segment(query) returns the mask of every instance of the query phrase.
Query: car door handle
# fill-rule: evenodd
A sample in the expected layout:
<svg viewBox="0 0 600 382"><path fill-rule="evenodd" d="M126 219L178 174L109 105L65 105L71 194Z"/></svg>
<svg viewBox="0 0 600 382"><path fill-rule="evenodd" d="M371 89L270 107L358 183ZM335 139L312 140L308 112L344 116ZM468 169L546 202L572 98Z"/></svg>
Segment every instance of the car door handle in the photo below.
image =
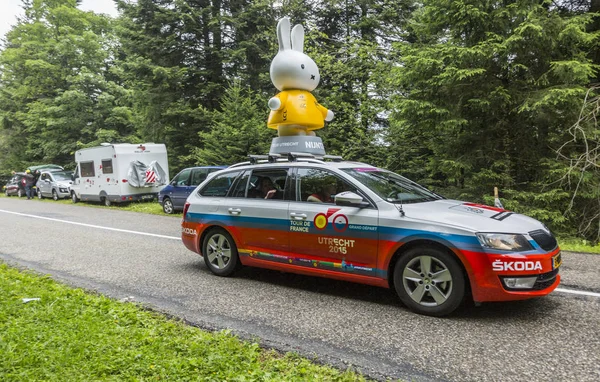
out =
<svg viewBox="0 0 600 382"><path fill-rule="evenodd" d="M237 208L229 208L228 211L230 214L235 215L240 215L241 213L241 209Z"/></svg>
<svg viewBox="0 0 600 382"><path fill-rule="evenodd" d="M292 213L294 212L290 213L290 217L293 219L298 220L305 220L307 217L307 215L303 213Z"/></svg>

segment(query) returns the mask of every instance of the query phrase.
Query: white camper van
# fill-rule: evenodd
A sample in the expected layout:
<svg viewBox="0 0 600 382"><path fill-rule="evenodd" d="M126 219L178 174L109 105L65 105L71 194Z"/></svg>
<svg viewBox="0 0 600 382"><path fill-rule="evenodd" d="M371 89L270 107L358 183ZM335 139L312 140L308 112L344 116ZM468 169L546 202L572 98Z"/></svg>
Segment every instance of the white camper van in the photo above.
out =
<svg viewBox="0 0 600 382"><path fill-rule="evenodd" d="M71 188L71 197L73 202L84 201L99 201L108 206L115 203L157 199L159 191L169 180L167 152L164 144L147 143L143 144L111 144L105 143L100 146L82 149L75 152L75 159L77 166L74 173Z"/></svg>

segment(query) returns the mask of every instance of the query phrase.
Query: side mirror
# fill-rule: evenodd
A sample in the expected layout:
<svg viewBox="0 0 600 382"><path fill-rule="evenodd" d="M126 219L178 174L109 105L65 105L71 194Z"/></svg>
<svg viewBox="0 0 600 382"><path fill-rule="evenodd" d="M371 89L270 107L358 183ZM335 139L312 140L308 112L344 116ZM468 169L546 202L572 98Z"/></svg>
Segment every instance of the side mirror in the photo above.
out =
<svg viewBox="0 0 600 382"><path fill-rule="evenodd" d="M353 192L349 191L345 191L340 193L335 196L334 200L336 205L344 206L348 206L362 208L368 207L370 204L367 202L360 196Z"/></svg>

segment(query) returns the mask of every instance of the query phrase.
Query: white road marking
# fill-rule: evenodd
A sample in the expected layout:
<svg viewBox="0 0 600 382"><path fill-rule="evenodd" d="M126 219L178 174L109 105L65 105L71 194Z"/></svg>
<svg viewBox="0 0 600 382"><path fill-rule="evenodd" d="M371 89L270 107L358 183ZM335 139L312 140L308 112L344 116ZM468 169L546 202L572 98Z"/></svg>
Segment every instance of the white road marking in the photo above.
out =
<svg viewBox="0 0 600 382"><path fill-rule="evenodd" d="M581 295L596 297L600 297L600 293L598 293L586 291L573 290L560 288L556 288L555 291L557 292L574 294Z"/></svg>
<svg viewBox="0 0 600 382"><path fill-rule="evenodd" d="M53 221L82 226L107 230L141 235L176 240L181 240L181 237L176 237L129 230L120 229L109 227L101 226L58 219L39 216L37 215L27 214L4 210L0 210L0 212L22 216L41 219L46 220ZM600 297L600 293L585 291L573 290L561 288L556 288L555 290L556 292L572 294L589 296L594 297Z"/></svg>
<svg viewBox="0 0 600 382"><path fill-rule="evenodd" d="M144 232L128 230L102 226L83 223L75 222L64 220L52 218L29 214L20 213L11 211L4 210L0 210L0 212L22 216L52 221L75 225L107 230L119 232L128 233L146 236L168 239L177 240L181 240L181 237L175 237L157 234L148 233Z"/></svg>

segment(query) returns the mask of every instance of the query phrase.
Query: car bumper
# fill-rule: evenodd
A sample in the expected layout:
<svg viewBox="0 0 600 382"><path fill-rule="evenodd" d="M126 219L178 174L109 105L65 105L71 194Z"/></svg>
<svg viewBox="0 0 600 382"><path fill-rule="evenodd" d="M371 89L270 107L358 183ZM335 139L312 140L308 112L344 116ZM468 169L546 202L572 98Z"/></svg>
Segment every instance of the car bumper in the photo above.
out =
<svg viewBox="0 0 600 382"><path fill-rule="evenodd" d="M475 252L460 253L467 258L464 262L470 281L474 301L479 302L520 300L543 296L552 292L560 283L559 271L561 264L561 258L560 247L545 254L494 254ZM520 284L526 284L527 281L527 288Z"/></svg>

